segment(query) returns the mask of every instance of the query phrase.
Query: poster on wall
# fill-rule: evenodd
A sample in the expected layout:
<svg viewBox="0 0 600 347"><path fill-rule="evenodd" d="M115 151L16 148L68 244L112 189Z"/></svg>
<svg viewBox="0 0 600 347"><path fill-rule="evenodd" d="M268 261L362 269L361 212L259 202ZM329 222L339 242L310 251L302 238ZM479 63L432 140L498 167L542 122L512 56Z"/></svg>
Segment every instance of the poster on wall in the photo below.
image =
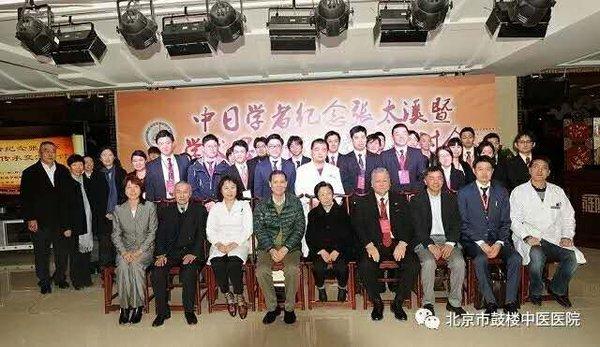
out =
<svg viewBox="0 0 600 347"><path fill-rule="evenodd" d="M285 139L292 135L298 135L304 138L306 155L311 140L324 136L328 130L334 130L341 134L342 140L340 152L345 153L351 150L349 128L359 124L365 126L369 134L380 130L387 136L386 149L391 146L391 127L397 123L404 123L412 130L431 135L434 147L443 144L452 137L457 136L462 126L472 126L476 131L480 140L486 132L497 131L496 90L494 75L469 76L343 79L333 80L218 86L151 91L120 91L116 95L118 155L124 159L137 149L146 149L155 144L154 137L159 130L166 129L174 133L176 140L176 152L186 152L197 158L202 156L201 138L210 132L220 138L220 152L224 153L233 141L244 138L250 145L255 137L278 133ZM122 160L126 167L129 160Z"/></svg>
<svg viewBox="0 0 600 347"><path fill-rule="evenodd" d="M66 166L66 161L69 156L74 153L72 137L68 136L58 136L56 137L51 137L24 139L8 140L2 140L0 144L0 194L11 195L15 195L19 194L20 184L22 171L37 161L39 157L39 146L42 141L53 141L57 146L56 161Z"/></svg>

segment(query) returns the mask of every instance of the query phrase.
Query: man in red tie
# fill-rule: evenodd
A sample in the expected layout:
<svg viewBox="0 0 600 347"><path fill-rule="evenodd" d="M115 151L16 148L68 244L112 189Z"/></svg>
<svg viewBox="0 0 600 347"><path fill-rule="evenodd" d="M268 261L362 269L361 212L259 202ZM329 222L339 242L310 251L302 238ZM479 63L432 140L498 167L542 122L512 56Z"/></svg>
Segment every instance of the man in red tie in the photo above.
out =
<svg viewBox="0 0 600 347"><path fill-rule="evenodd" d="M186 180L188 167L190 161L189 156L174 154L175 144L175 140L172 134L167 130L160 130L155 137L156 144L161 153L156 159L149 161L146 165L146 169L147 173L144 181L146 192L146 200L151 201L155 201L174 198L174 187L177 182Z"/></svg>
<svg viewBox="0 0 600 347"><path fill-rule="evenodd" d="M352 219L358 234L360 246L363 250L359 266L359 272L374 307L370 317L374 320L381 320L383 316L383 304L380 294L382 289L377 279L382 276L379 266L382 261L395 261L400 268L395 271L389 271L388 278L396 278L400 281L394 289L396 295L391 309L397 319L406 320L407 316L402 307L403 302L410 297L411 291L415 284L419 269L418 258L414 252L415 240L413 227L408 208L408 204L404 196L390 190L391 184L389 172L384 168L375 168L371 176L371 185L373 189L370 194L356 201Z"/></svg>

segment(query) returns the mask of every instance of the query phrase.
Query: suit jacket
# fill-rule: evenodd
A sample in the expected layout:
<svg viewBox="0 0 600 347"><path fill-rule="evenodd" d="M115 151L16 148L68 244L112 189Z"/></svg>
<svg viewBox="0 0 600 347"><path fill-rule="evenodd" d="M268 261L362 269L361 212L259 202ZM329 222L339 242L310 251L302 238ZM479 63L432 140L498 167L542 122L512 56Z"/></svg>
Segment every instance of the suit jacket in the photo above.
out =
<svg viewBox="0 0 600 347"><path fill-rule="evenodd" d="M428 191L424 190L412 198L410 202L410 210L415 232L416 244L422 244L426 249L429 245L434 243L431 237L432 221L432 213ZM447 241L452 242L458 242L460 235L460 217L457 212L458 208L457 200L454 194L442 189L441 196L441 206L442 222L445 236Z"/></svg>
<svg viewBox="0 0 600 347"><path fill-rule="evenodd" d="M300 162L300 166L305 164L311 161L311 158L307 157L303 155ZM290 160L296 167L296 163L294 159L290 157L288 160Z"/></svg>
<svg viewBox="0 0 600 347"><path fill-rule="evenodd" d="M163 200L167 198L167 194L162 167L162 156L159 157L147 163L146 168L147 171L145 179L146 196L146 200L153 201ZM183 181L187 181L188 168L190 161L189 156L175 154L176 164L178 165L179 177L175 180Z"/></svg>
<svg viewBox="0 0 600 347"><path fill-rule="evenodd" d="M335 202L328 214L321 204L314 208L308 213L306 235L306 241L310 251L309 253L312 258L320 257L317 253L324 248L328 252L336 250L347 260L353 259L353 252L354 236L351 223L350 218L344 206L340 206Z"/></svg>
<svg viewBox="0 0 600 347"><path fill-rule="evenodd" d="M480 193L476 182L471 183L460 190L458 194L458 203L461 219L461 239L463 243L470 243L482 240L489 243L494 243L501 240L507 246L509 246L511 237L510 232L511 221L510 216L510 212L509 195L506 189L496 182L494 180L489 187L489 203L488 214L485 213Z"/></svg>
<svg viewBox="0 0 600 347"><path fill-rule="evenodd" d="M248 160L246 163L247 164L248 172L248 186L244 187L243 183L241 178L241 174L238 170L235 164L230 165L225 173L227 175L231 177L239 183L239 185L243 187L247 190L250 190L250 192L253 192L254 182L254 174L255 166L251 166Z"/></svg>
<svg viewBox="0 0 600 347"><path fill-rule="evenodd" d="M68 177L62 187L61 192L61 198L63 205L61 209L61 232L67 230L71 230L73 235L82 235L87 233L87 221L85 211L83 196L80 186L80 183L71 177ZM90 181L87 177L83 177L84 187L91 208L92 201L89 200L89 191Z"/></svg>
<svg viewBox="0 0 600 347"><path fill-rule="evenodd" d="M379 249L383 248L382 238L382 234L379 221L379 210L375 194L372 190L368 195L356 200L356 206L352 209L353 213L352 220L355 229L358 235L359 243L364 252L366 252L364 247L372 242ZM415 245L414 230L408 207L408 203L404 196L391 190L389 192L389 215L392 234L395 240L407 242L408 246L407 251L413 251Z"/></svg>
<svg viewBox="0 0 600 347"><path fill-rule="evenodd" d="M348 194L355 192L357 185L357 180L360 172L360 168L356 156L355 151L352 151L346 154L338 156L338 164L345 192ZM375 168L383 166L379 155L366 151L365 170L365 190L370 190L370 181L371 173Z"/></svg>
<svg viewBox="0 0 600 347"><path fill-rule="evenodd" d="M117 193L117 204L121 204L127 200L125 193L125 181L127 173L122 167L115 165L115 181ZM101 168L98 173L105 183L105 190L104 192L106 201L108 204L109 187L107 178L106 173L102 172ZM105 209L104 214L108 213Z"/></svg>
<svg viewBox="0 0 600 347"><path fill-rule="evenodd" d="M518 153L517 155L511 158L504 161L496 168L497 174L495 174L495 178L502 182L507 189L511 191L516 187L520 185L529 181L530 179L529 169L527 165Z"/></svg>
<svg viewBox="0 0 600 347"><path fill-rule="evenodd" d="M188 167L187 182L189 182L192 188L192 197L203 200L210 199L216 199L218 186L221 179L229 169L229 166L224 160L215 165L212 177L209 174L204 161L202 160L198 160Z"/></svg>
<svg viewBox="0 0 600 347"><path fill-rule="evenodd" d="M252 158L247 160L248 165L252 167L253 168L255 168L258 164L259 163L269 158L267 154L266 156L256 156ZM254 169L253 170L254 172Z"/></svg>
<svg viewBox="0 0 600 347"><path fill-rule="evenodd" d="M41 231L49 230L55 233L60 227L61 222L60 215L61 204L60 193L60 186L69 178L70 174L67 168L61 164L55 163L56 167L54 174L54 187L40 161L39 161L24 170L22 174L20 189L20 197L22 208L21 212L22 218L26 221L36 220Z"/></svg>
<svg viewBox="0 0 600 347"><path fill-rule="evenodd" d="M462 170L465 176L465 183L468 184L474 182L476 179L473 170L469 164L467 162L460 160L460 164L463 170Z"/></svg>
<svg viewBox="0 0 600 347"><path fill-rule="evenodd" d="M466 180L466 176L465 173L457 169L452 165L451 167L450 174L450 187L446 187L448 188L455 192L459 190L467 184ZM443 183L446 185L446 182Z"/></svg>
<svg viewBox="0 0 600 347"><path fill-rule="evenodd" d="M159 209L158 215L159 225L156 237L155 255L165 255L168 257L182 257L187 254L192 254L196 256L198 260L204 262L206 258L204 247L206 240L206 224L208 213L205 207L200 203L190 201L187 209L182 215L179 211L176 203L171 203L164 207Z"/></svg>
<svg viewBox="0 0 600 347"><path fill-rule="evenodd" d="M88 181L88 185L89 189L87 190L88 198L92 212L92 231L94 235L109 234L113 232L108 227L110 224L106 217L108 198L108 184L103 173L96 170L94 170Z"/></svg>
<svg viewBox="0 0 600 347"><path fill-rule="evenodd" d="M269 177L272 171L272 164L269 159L261 161L255 168L254 179L254 197L261 199L265 199L271 195L271 190L269 184ZM287 175L287 186L289 191L292 191L295 186L296 172L295 165L291 161L282 159L282 171Z"/></svg>
<svg viewBox="0 0 600 347"><path fill-rule="evenodd" d="M158 223L155 203L148 201L143 204L139 203L134 217L132 213L128 202L116 206L113 216L113 225L112 240L116 249L121 256L125 251L141 250L143 254L153 254L155 236L157 231Z"/></svg>
<svg viewBox="0 0 600 347"><path fill-rule="evenodd" d="M418 148L407 147L406 160L406 167L409 172L410 184L400 184L399 171L400 169L396 153L396 148L392 147L381 154L383 164L390 174L392 186L394 189L399 191L409 189L419 189L423 188L423 173L427 167L428 163L427 157L424 156Z"/></svg>

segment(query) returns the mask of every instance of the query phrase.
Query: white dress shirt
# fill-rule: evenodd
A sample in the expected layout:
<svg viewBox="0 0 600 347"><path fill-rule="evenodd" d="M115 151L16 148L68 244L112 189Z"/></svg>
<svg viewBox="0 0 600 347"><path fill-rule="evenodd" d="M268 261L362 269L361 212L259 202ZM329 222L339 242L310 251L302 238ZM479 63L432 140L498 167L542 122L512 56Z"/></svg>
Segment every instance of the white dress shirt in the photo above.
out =
<svg viewBox="0 0 600 347"><path fill-rule="evenodd" d="M402 151L402 153L406 159L408 148L408 146L406 145L402 146L395 146L395 148L397 155L400 155L401 152L399 151Z"/></svg>
<svg viewBox="0 0 600 347"><path fill-rule="evenodd" d="M339 157L339 152L333 153L329 153L328 151L327 157L328 155L329 163L332 163L332 157L334 162L335 160L335 164L337 167L338 163Z"/></svg>
<svg viewBox="0 0 600 347"><path fill-rule="evenodd" d="M446 184L448 187L448 188L452 189L451 184L451 175L452 165L446 168L442 166L442 169L446 183Z"/></svg>
<svg viewBox="0 0 600 347"><path fill-rule="evenodd" d="M273 162L277 162L276 163L275 167L276 165L277 170L282 170L282 159L281 157L277 158L269 157L269 165L272 169L273 165Z"/></svg>
<svg viewBox="0 0 600 347"><path fill-rule="evenodd" d="M49 166L43 162L41 162L42 165L45 171L49 178L52 185L55 186L54 178L54 174L56 170L56 164L53 162L52 166Z"/></svg>
<svg viewBox="0 0 600 347"><path fill-rule="evenodd" d="M432 228L430 234L432 236L440 236L445 237L445 231L443 225L442 215L441 194L433 195L428 191L428 195L429 197L432 216ZM454 246L456 242L450 242L448 241L444 243Z"/></svg>
<svg viewBox="0 0 600 347"><path fill-rule="evenodd" d="M357 163L359 163L359 153L361 156L364 164L366 170L366 159L367 151L366 149L362 151L360 151L354 150L356 161L357 159Z"/></svg>
<svg viewBox="0 0 600 347"><path fill-rule="evenodd" d="M169 155L171 156L166 156L163 154L161 154L161 161L164 180L165 187L167 187L167 183L169 178L168 173L168 158L171 158L172 168L173 166L174 180L174 184L175 184L180 181L180 178L178 164L174 154ZM170 195L167 189L167 198L172 198L174 197L171 193Z"/></svg>
<svg viewBox="0 0 600 347"><path fill-rule="evenodd" d="M464 148L462 153L463 161L467 162L467 153L470 153L471 160L474 161L475 159L474 147L472 147L469 149Z"/></svg>
<svg viewBox="0 0 600 347"><path fill-rule="evenodd" d="M527 163L527 159L528 157L531 162L532 157L531 154L527 155L525 155L519 152L519 156L520 156L524 163Z"/></svg>

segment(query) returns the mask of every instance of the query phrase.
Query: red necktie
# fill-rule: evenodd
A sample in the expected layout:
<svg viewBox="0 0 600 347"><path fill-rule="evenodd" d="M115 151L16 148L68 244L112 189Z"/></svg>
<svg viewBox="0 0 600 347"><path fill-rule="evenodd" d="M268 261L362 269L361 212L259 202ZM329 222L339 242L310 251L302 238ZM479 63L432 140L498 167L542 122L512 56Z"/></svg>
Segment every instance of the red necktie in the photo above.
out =
<svg viewBox="0 0 600 347"><path fill-rule="evenodd" d="M388 216L385 201L385 199L381 197L379 206L380 212L380 219L383 220L387 221L388 220ZM390 247L392 242L391 237L391 233L387 232L383 232L383 229L382 232L382 237L383 245L386 247Z"/></svg>

